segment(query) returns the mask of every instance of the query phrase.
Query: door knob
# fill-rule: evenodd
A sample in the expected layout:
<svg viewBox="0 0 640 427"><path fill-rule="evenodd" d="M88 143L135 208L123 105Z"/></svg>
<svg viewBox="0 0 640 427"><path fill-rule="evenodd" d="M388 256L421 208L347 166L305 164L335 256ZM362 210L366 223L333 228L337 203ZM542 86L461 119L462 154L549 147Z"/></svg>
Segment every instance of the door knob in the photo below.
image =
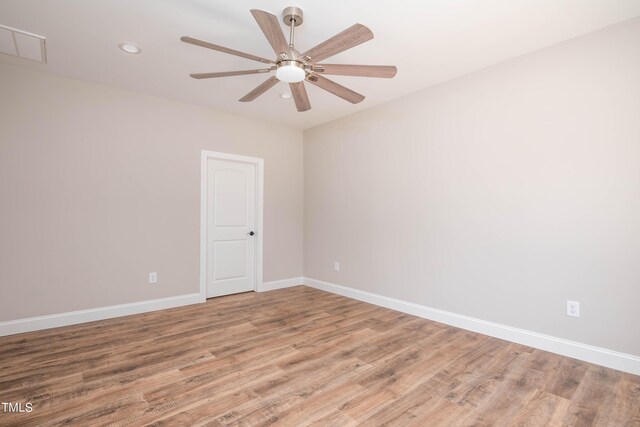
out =
<svg viewBox="0 0 640 427"><path fill-rule="evenodd" d="M254 231L249 231L251 232L247 233L249 236L253 236L255 234Z"/></svg>

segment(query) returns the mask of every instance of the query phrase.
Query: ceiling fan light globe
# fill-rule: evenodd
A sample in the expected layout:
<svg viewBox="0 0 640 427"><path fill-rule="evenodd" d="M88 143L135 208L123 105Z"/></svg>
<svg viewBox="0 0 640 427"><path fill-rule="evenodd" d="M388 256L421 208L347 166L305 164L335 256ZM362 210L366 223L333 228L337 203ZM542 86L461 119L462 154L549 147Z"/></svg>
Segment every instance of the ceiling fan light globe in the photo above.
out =
<svg viewBox="0 0 640 427"><path fill-rule="evenodd" d="M287 64L280 65L276 70L276 77L277 79L286 83L295 83L303 81L305 78L305 70L291 60L291 63Z"/></svg>

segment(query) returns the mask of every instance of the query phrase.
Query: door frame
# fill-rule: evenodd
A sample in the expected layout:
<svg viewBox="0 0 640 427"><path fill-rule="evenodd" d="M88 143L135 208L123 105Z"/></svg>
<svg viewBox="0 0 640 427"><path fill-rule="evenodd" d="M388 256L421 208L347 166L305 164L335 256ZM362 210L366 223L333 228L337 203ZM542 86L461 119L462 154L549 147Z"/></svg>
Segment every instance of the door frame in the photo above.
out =
<svg viewBox="0 0 640 427"><path fill-rule="evenodd" d="M255 276L254 291L258 291L261 287L263 276L263 206L264 184L264 160L260 158L203 150L201 150L201 198L200 202L201 206L200 229L200 295L204 303L207 297L207 260L208 256L207 245L207 216L208 172L208 159L224 160L252 164L256 166L256 200L255 237L254 241L255 247Z"/></svg>

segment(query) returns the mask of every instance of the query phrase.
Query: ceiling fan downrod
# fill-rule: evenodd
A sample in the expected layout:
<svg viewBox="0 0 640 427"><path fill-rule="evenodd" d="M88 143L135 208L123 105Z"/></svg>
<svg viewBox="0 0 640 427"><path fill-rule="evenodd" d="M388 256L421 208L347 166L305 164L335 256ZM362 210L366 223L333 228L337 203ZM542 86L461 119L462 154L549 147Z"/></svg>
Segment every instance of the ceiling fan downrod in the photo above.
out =
<svg viewBox="0 0 640 427"><path fill-rule="evenodd" d="M292 24L290 27L290 35L289 46L292 50L294 47L294 38L295 22L295 18L292 19L293 26Z"/></svg>
<svg viewBox="0 0 640 427"><path fill-rule="evenodd" d="M301 9L297 7L291 6L284 9L283 14L283 21L286 25L290 26L290 34L289 47L293 50L295 41L294 37L295 31L295 27L301 25L303 21L303 13Z"/></svg>

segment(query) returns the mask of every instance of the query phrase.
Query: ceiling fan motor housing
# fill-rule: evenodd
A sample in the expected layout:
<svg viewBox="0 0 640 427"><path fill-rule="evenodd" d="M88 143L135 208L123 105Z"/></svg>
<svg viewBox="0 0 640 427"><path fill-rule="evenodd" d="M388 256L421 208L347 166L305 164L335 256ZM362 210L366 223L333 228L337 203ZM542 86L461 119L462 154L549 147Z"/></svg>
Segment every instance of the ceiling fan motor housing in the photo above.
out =
<svg viewBox="0 0 640 427"><path fill-rule="evenodd" d="M303 13L301 9L297 7L290 6L284 9L283 14L283 22L289 27L293 22L295 27L300 26L303 22Z"/></svg>

